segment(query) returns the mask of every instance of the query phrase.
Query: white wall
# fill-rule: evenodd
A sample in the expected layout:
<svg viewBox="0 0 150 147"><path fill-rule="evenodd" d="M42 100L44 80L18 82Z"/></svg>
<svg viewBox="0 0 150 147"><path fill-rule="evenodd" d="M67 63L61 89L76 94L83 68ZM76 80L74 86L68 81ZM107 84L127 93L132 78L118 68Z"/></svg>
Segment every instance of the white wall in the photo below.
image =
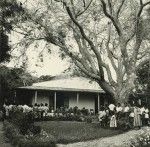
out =
<svg viewBox="0 0 150 147"><path fill-rule="evenodd" d="M69 107L75 107L76 106L80 109L82 109L84 107L87 109L94 109L95 111L95 99L94 95L93 95L89 93L79 93L79 97L78 104L77 103L77 94L74 94L70 95L69 100Z"/></svg>
<svg viewBox="0 0 150 147"><path fill-rule="evenodd" d="M49 98L50 96L45 92L41 92L37 91L37 99L36 103L39 104L43 103L43 104L47 103L49 106ZM35 103L35 96L33 96L32 101L32 105L36 104Z"/></svg>
<svg viewBox="0 0 150 147"><path fill-rule="evenodd" d="M94 94L86 93L79 93L79 97L78 104L77 103L77 93L74 92L74 93L69 92L71 93L65 93L67 97L68 95L69 101L69 107L73 107L72 108L76 106L80 109L82 109L84 107L87 109L94 109L95 111L95 96ZM53 98L54 100L52 92L47 93L45 92L39 92L38 90L37 95L37 101L36 103L39 104L44 103L42 104L49 103L47 104L53 106ZM35 96L33 96L32 101L33 106L35 104Z"/></svg>

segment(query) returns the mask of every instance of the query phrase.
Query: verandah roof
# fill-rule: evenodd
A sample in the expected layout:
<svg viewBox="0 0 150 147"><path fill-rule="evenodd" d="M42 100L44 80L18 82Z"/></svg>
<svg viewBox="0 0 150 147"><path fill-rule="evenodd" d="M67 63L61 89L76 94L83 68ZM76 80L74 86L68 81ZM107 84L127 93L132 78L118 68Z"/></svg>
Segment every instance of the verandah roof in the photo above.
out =
<svg viewBox="0 0 150 147"><path fill-rule="evenodd" d="M99 85L99 84L94 81L90 81L89 79L82 77L68 77L70 78L59 79L55 79L50 81L35 83L31 86L23 87L19 87L19 89L36 90L42 90L59 91L67 91L86 92L103 93L104 93L104 92Z"/></svg>

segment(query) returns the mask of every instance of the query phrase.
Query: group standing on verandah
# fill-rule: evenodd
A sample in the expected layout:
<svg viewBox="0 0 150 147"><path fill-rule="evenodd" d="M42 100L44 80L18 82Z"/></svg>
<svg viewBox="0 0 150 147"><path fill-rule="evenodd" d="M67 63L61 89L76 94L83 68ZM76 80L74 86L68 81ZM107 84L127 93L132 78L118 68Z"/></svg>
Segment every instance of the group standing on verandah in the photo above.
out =
<svg viewBox="0 0 150 147"><path fill-rule="evenodd" d="M116 128L118 127L121 120L126 121L123 123L128 123L129 126L133 128L141 128L141 126L149 125L150 124L149 117L149 110L147 106L145 105L139 105L138 103L130 105L131 104L126 103L122 105L119 102L116 106L113 104L102 106L101 107L98 115L99 121L102 127L103 126L109 126L111 128Z"/></svg>

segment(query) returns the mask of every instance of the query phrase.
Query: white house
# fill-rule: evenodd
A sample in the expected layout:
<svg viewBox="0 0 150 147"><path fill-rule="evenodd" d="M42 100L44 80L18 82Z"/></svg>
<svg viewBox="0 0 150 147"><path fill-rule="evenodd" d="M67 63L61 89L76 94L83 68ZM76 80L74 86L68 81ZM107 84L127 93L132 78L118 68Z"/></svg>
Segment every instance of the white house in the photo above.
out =
<svg viewBox="0 0 150 147"><path fill-rule="evenodd" d="M96 82L83 77L64 77L66 78L55 79L55 78L49 81L44 82L34 83L32 86L22 87L17 88L16 95L16 101L20 104L30 104L34 105L36 103L40 104L41 103L46 103L50 106L54 107L54 109L64 106L73 107L77 106L80 110L84 107L87 109L92 109L96 112L98 112L100 105L103 105L111 100L110 96L106 94L105 93Z"/></svg>

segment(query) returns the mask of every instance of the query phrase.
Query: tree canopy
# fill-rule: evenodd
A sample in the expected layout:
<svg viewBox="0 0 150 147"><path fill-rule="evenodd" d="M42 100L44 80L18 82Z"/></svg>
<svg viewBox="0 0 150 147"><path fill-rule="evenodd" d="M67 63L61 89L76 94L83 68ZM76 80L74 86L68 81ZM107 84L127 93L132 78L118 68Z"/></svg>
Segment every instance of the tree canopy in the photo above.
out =
<svg viewBox="0 0 150 147"><path fill-rule="evenodd" d="M0 63L4 61L8 61L10 59L10 55L9 50L10 52L11 48L9 44L9 41L7 33L11 33L10 32L12 29L12 25L17 23L13 21L13 18L17 15L19 15L17 14L23 11L23 10L20 3L19 5L16 1L17 0L1 0L0 3Z"/></svg>
<svg viewBox="0 0 150 147"><path fill-rule="evenodd" d="M33 85L31 84L37 80L37 78L32 76L27 72L25 71L21 68L9 68L5 66L0 66L0 88L1 90L0 95L1 101L0 105L3 104L4 100L5 99L6 99L12 102L14 100L14 96L15 88L23 86L28 86Z"/></svg>
<svg viewBox="0 0 150 147"><path fill-rule="evenodd" d="M142 93L144 93L142 94L146 93L150 94L149 90L150 92L150 60L146 60L146 61L142 63L137 72L137 80L138 84L137 88L137 92Z"/></svg>
<svg viewBox="0 0 150 147"><path fill-rule="evenodd" d="M144 0L85 0L41 0L37 0L35 5L28 6L24 6L25 13L21 17L20 23L15 31L25 36L24 37L20 44L30 44L38 40L43 40L48 44L46 45L53 44L59 48L63 57L68 56L71 62L77 70L85 76L97 81L104 91L112 95L116 101L124 102L128 100L129 95L133 90L135 88L136 70L140 62L148 58L149 46L149 15L148 10L150 3L150 1Z"/></svg>

